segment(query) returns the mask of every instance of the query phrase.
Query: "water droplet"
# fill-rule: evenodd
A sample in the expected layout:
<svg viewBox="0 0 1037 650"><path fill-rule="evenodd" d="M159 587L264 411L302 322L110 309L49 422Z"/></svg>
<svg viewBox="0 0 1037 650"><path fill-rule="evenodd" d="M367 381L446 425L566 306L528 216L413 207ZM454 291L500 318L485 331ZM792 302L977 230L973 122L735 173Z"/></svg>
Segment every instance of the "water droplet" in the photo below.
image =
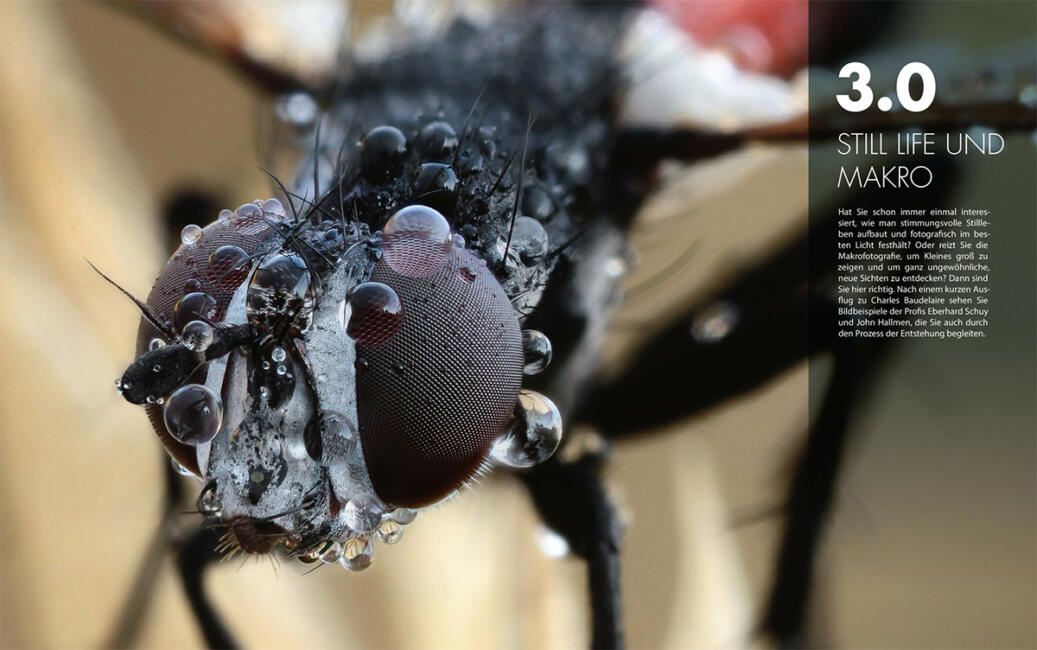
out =
<svg viewBox="0 0 1037 650"><path fill-rule="evenodd" d="M356 537L350 539L345 543L342 556L340 562L344 567L352 571L361 571L369 567L373 560L373 544L367 539Z"/></svg>
<svg viewBox="0 0 1037 650"><path fill-rule="evenodd" d="M626 263L620 257L611 257L605 264L604 269L606 276L613 279L617 279L626 273L627 267Z"/></svg>
<svg viewBox="0 0 1037 650"><path fill-rule="evenodd" d="M199 320L206 321L211 319L216 315L217 301L211 296L202 292L194 292L186 295L179 300L174 307L173 314L173 326L178 330L182 331L185 326L192 321Z"/></svg>
<svg viewBox="0 0 1037 650"><path fill-rule="evenodd" d="M550 363L552 356L552 347L549 338L538 330L528 329L522 331L523 348L525 361L523 371L525 375L535 375L543 371Z"/></svg>
<svg viewBox="0 0 1037 650"><path fill-rule="evenodd" d="M199 496L197 502L198 509L202 514L219 516L222 512L223 506L221 501L217 495L216 490L214 485L210 484L205 487Z"/></svg>
<svg viewBox="0 0 1037 650"><path fill-rule="evenodd" d="M464 238L461 234L455 233L451 236L452 245L457 248L462 249L465 247L466 243Z"/></svg>
<svg viewBox="0 0 1037 650"><path fill-rule="evenodd" d="M417 139L417 149L422 159L427 161L444 162L450 159L454 154L458 146L458 138L456 132L450 124L442 121L434 121L422 128Z"/></svg>
<svg viewBox="0 0 1037 650"><path fill-rule="evenodd" d="M324 410L318 417L314 418L304 432L304 439L308 455L319 464L326 467L336 466L345 463L356 448L358 435L355 427L348 417L336 411Z"/></svg>
<svg viewBox="0 0 1037 650"><path fill-rule="evenodd" d="M222 420L222 404L219 398L206 386L198 384L188 384L175 391L169 398L163 410L163 416L166 428L175 439L186 444L202 444L211 440L219 430Z"/></svg>
<svg viewBox="0 0 1037 650"><path fill-rule="evenodd" d="M319 561L320 555L320 549L314 549L307 552L297 556L300 561L307 564L311 564L315 563Z"/></svg>
<svg viewBox="0 0 1037 650"><path fill-rule="evenodd" d="M192 477L196 475L190 470L185 467L181 464L174 458L170 457L171 465L176 473L182 476L188 476Z"/></svg>
<svg viewBox="0 0 1037 650"><path fill-rule="evenodd" d="M276 374L282 376L286 374L287 370L284 364L279 364L276 369Z"/></svg>
<svg viewBox="0 0 1037 650"><path fill-rule="evenodd" d="M394 290L385 284L374 282L368 282L357 285L349 294L349 309L348 323L343 323L347 334L361 345L378 345L386 342L399 330L403 323L403 314L402 303Z"/></svg>
<svg viewBox="0 0 1037 650"><path fill-rule="evenodd" d="M347 502L343 512L345 523L353 530L359 533L368 533L374 531L378 526L381 520L382 511L378 504L373 497L365 494L360 494Z"/></svg>
<svg viewBox="0 0 1037 650"><path fill-rule="evenodd" d="M202 230L197 224L189 224L182 229L181 234L181 240L184 245L189 246L196 244L202 238Z"/></svg>
<svg viewBox="0 0 1037 650"><path fill-rule="evenodd" d="M281 201L276 198L270 198L263 202L262 207L262 212L270 219L276 221L281 221L286 217L287 213Z"/></svg>
<svg viewBox="0 0 1037 650"><path fill-rule="evenodd" d="M262 218L262 210L253 203L246 203L239 206L234 213L235 219L240 220L250 219L253 220L257 220Z"/></svg>
<svg viewBox="0 0 1037 650"><path fill-rule="evenodd" d="M562 558L568 555L570 551L569 545L565 538L553 530L542 525L537 532L536 541L537 545L543 554L548 557L557 559Z"/></svg>
<svg viewBox="0 0 1037 650"><path fill-rule="evenodd" d="M409 508L398 508L391 513L392 519L402 525L407 525L414 521L417 515L417 511Z"/></svg>
<svg viewBox="0 0 1037 650"><path fill-rule="evenodd" d="M369 363L366 359L358 357L354 362L354 366L357 371L367 371L369 368Z"/></svg>
<svg viewBox="0 0 1037 650"><path fill-rule="evenodd" d="M301 298L307 305L310 301L310 288L311 276L304 260L299 255L279 253L266 257L253 274L249 284L246 313L250 322L261 322L269 316L282 316L290 308L297 308L289 303ZM308 310L303 310L302 316L308 319Z"/></svg>
<svg viewBox="0 0 1037 650"><path fill-rule="evenodd" d="M248 271L246 264L249 259L248 253L240 247L232 245L224 245L214 250L208 258L210 278L219 286L229 291L236 289L247 277Z"/></svg>
<svg viewBox="0 0 1037 650"><path fill-rule="evenodd" d="M342 555L342 546L337 542L332 542L320 553L319 558L321 562L328 564L337 563Z"/></svg>
<svg viewBox="0 0 1037 650"><path fill-rule="evenodd" d="M191 293L200 291L202 287L201 283L198 279L194 278L190 278L184 282L184 289L185 293Z"/></svg>
<svg viewBox="0 0 1037 650"><path fill-rule="evenodd" d="M517 468L526 468L535 466L545 461L555 452L561 441L563 422L555 404L545 396L534 391L522 389L508 430L495 441L491 449L491 457L498 463Z"/></svg>
<svg viewBox="0 0 1037 650"><path fill-rule="evenodd" d="M511 240L511 249L518 253L524 261L536 260L547 253L549 244L548 236L543 226L538 220L526 216L520 216L516 218Z"/></svg>
<svg viewBox="0 0 1037 650"><path fill-rule="evenodd" d="M234 214L233 210L224 209L219 212L218 217L218 221L223 223L227 223L233 218Z"/></svg>
<svg viewBox="0 0 1037 650"><path fill-rule="evenodd" d="M397 128L390 126L380 126L371 130L364 138L361 151L361 171L364 177L374 183L381 183L390 180L401 172L407 151L407 140L403 133Z"/></svg>
<svg viewBox="0 0 1037 650"><path fill-rule="evenodd" d="M409 277L422 277L430 275L442 267L445 263L452 246L450 226L444 216L431 207L420 205L413 205L404 208L393 215L387 222L382 232L382 242L383 258L396 272Z"/></svg>
<svg viewBox="0 0 1037 650"><path fill-rule="evenodd" d="M307 128L315 122L319 109L317 103L312 96L304 92L296 92L283 95L277 99L275 106L275 113L278 119L300 129Z"/></svg>
<svg viewBox="0 0 1037 650"><path fill-rule="evenodd" d="M416 173L413 192L413 199L424 205L448 214L454 213L457 203L457 194L459 182L456 174L450 166L442 163L425 163L420 165Z"/></svg>
<svg viewBox="0 0 1037 650"><path fill-rule="evenodd" d="M167 342L160 338L157 337L152 339L149 343L149 351L153 351L165 346Z"/></svg>
<svg viewBox="0 0 1037 650"><path fill-rule="evenodd" d="M196 320L190 322L183 327L181 342L189 349L198 352L203 352L209 348L214 339L214 333L212 327L203 321Z"/></svg>
<svg viewBox="0 0 1037 650"><path fill-rule="evenodd" d="M271 360L278 363L283 362L286 358L286 352L281 346L275 346L271 351Z"/></svg>
<svg viewBox="0 0 1037 650"><path fill-rule="evenodd" d="M382 521L378 528L377 533L378 538L384 543L389 544L394 544L402 538L403 530L397 522L391 519L387 519Z"/></svg>
<svg viewBox="0 0 1037 650"><path fill-rule="evenodd" d="M695 316L691 325L691 334L696 341L703 344L714 344L728 336L740 319L740 313L737 307L729 301L721 300L706 307Z"/></svg>

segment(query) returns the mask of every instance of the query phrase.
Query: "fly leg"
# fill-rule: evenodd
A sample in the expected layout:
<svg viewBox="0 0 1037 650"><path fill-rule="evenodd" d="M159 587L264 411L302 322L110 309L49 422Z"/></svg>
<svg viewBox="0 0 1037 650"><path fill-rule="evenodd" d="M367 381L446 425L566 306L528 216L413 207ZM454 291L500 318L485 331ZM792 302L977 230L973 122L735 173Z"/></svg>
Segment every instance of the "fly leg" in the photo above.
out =
<svg viewBox="0 0 1037 650"><path fill-rule="evenodd" d="M617 514L600 478L601 456L586 456L574 462L564 462L554 458L521 476L543 521L566 539L573 552L587 562L592 620L592 649L624 647L621 602L620 562L619 558L620 532Z"/></svg>
<svg viewBox="0 0 1037 650"><path fill-rule="evenodd" d="M207 644L211 648L235 648L239 647L233 637L210 601L205 589L204 578L206 569L222 557L215 549L220 540L218 534L212 528L199 528L187 536L176 548L176 564L184 588L185 594Z"/></svg>
<svg viewBox="0 0 1037 650"><path fill-rule="evenodd" d="M814 561L824 528L830 516L840 470L851 429L850 422L853 415L861 406L861 397L874 377L880 359L887 346L871 344L858 344L850 342L835 346L833 370L818 414L809 429L804 450L795 468L785 508L785 527L779 549L770 593L760 626L761 631L769 635L783 648L805 647L807 641L804 630L814 570Z"/></svg>
<svg viewBox="0 0 1037 650"><path fill-rule="evenodd" d="M170 547L172 539L172 524L183 495L183 487L181 479L168 460L167 454L162 451L162 464L165 468L164 477L164 500L160 520L156 530L147 546L129 591L121 607L115 624L104 643L104 647L115 648L129 647L134 645L154 597L155 589L166 554Z"/></svg>

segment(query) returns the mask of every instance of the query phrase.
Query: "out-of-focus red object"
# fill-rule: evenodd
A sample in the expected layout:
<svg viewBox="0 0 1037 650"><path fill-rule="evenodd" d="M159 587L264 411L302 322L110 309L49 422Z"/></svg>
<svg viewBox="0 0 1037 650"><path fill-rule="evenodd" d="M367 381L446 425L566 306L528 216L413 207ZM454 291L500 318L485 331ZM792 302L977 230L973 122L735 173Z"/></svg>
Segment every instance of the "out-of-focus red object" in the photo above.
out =
<svg viewBox="0 0 1037 650"><path fill-rule="evenodd" d="M702 45L727 51L738 66L744 69L786 76L791 75L807 63L809 36L809 9L807 0L650 0L651 4L666 14Z"/></svg>

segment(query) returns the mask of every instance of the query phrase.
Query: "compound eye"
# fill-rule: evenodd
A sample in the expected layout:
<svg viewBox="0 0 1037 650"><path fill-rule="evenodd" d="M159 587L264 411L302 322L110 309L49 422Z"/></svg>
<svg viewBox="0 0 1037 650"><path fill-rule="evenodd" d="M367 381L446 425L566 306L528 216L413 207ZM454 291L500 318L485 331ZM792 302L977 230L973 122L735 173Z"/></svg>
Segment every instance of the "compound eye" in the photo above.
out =
<svg viewBox="0 0 1037 650"><path fill-rule="evenodd" d="M399 299L401 316L396 333L375 343L363 335L369 330L386 331L369 325L356 329L358 430L371 481L380 498L395 506L418 507L440 500L464 484L486 459L493 441L505 431L518 398L524 363L522 338L516 314L502 287L478 257L461 247L450 245L449 229L444 239L435 227L427 231L438 245L430 247L426 236L399 237L376 265L370 279L372 287L359 286L353 293L349 329L355 319L370 324L376 318L396 318L395 310L383 315L380 306L389 290ZM411 274L415 268L423 269L424 275ZM368 295L380 298L367 302Z"/></svg>

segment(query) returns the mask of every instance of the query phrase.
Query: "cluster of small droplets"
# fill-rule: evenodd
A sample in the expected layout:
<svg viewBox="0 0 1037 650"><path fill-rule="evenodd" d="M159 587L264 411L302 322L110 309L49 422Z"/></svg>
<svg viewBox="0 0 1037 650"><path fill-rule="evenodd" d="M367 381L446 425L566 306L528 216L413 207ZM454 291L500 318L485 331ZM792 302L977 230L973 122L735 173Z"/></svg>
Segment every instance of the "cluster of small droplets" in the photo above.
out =
<svg viewBox="0 0 1037 650"><path fill-rule="evenodd" d="M557 407L549 398L535 391L522 389L513 414L511 425L492 445L490 455L493 461L499 464L516 468L527 468L539 465L551 457L560 445L563 429L563 422Z"/></svg>

